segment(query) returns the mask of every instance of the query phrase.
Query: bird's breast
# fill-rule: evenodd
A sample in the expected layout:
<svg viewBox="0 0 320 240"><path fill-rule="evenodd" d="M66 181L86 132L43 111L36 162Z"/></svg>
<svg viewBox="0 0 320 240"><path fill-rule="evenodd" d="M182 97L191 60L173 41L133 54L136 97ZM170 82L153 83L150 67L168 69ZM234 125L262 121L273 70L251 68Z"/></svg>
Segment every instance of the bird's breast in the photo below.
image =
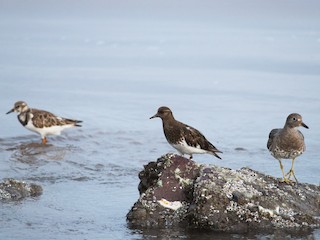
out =
<svg viewBox="0 0 320 240"><path fill-rule="evenodd" d="M20 123L24 126L25 126L27 125L30 118L28 117L27 113L21 113L18 115L18 119Z"/></svg>

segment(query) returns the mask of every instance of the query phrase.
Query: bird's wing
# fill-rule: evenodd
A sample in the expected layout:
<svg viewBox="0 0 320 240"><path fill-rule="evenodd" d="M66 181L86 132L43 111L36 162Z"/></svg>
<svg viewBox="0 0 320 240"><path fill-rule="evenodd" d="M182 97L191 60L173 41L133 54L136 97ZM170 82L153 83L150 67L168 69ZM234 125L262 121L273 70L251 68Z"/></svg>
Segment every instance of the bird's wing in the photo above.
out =
<svg viewBox="0 0 320 240"><path fill-rule="evenodd" d="M184 124L183 131L183 135L185 136L185 140L189 146L190 146L203 149L205 150L217 152L220 152L214 145L209 142L201 132L194 128L190 126Z"/></svg>
<svg viewBox="0 0 320 240"><path fill-rule="evenodd" d="M274 138L278 133L281 129L275 129L271 130L269 134L269 138L267 143L267 147L270 151L270 148L274 140Z"/></svg>
<svg viewBox="0 0 320 240"><path fill-rule="evenodd" d="M34 125L39 128L55 126L60 126L72 124L76 125L79 121L70 119L66 119L55 115L54 114L47 111L35 109L32 109L30 112L33 116L32 120Z"/></svg>

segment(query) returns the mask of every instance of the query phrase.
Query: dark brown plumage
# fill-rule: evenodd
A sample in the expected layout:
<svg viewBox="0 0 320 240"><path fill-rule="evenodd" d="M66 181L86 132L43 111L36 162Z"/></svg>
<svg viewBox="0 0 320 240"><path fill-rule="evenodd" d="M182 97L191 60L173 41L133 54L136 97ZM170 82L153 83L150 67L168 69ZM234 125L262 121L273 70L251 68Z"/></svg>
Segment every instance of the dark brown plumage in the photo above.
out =
<svg viewBox="0 0 320 240"><path fill-rule="evenodd" d="M192 158L192 154L197 153L207 153L211 154L220 159L222 158L216 153L222 153L212 144L196 129L174 119L172 112L168 107L160 107L155 115L150 118L151 119L157 117L161 118L163 123L163 128L165 136L169 144L179 151L182 155L186 154L190 154L190 159Z"/></svg>

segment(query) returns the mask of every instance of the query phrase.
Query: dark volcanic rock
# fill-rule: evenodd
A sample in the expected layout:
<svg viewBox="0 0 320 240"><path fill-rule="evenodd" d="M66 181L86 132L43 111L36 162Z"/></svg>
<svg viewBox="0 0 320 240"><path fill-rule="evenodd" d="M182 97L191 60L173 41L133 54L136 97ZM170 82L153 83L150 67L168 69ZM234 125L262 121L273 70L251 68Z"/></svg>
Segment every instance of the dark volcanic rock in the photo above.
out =
<svg viewBox="0 0 320 240"><path fill-rule="evenodd" d="M25 182L13 179L6 179L2 181L4 182L0 182L0 200L5 201L16 200L20 200L27 197L34 197L38 196L42 194L42 188L40 185L32 184L34 183L29 184L25 183Z"/></svg>
<svg viewBox="0 0 320 240"><path fill-rule="evenodd" d="M247 168L236 170L214 166L199 165L190 160L174 154L167 154L154 162L150 162L139 175L141 181L139 185L140 198L134 205L127 215L127 220L131 227L156 227L160 228L179 227L201 228L224 232L241 233L253 230L259 231L276 229L297 230L315 228L320 226L320 187L309 184L288 185L280 182L274 178Z"/></svg>

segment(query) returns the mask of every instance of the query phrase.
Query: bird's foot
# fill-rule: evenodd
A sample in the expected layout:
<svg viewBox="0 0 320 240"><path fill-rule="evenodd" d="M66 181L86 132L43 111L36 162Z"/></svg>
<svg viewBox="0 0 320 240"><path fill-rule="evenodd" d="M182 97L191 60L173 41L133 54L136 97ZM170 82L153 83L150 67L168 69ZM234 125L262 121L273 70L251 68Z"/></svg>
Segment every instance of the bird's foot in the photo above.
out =
<svg viewBox="0 0 320 240"><path fill-rule="evenodd" d="M47 143L47 139L46 138L42 138L42 144L46 144Z"/></svg>
<svg viewBox="0 0 320 240"><path fill-rule="evenodd" d="M292 175L294 178L297 185L298 181L294 173L294 170L292 169L290 169L288 173L285 174L285 178L287 178L287 179L291 181L290 179Z"/></svg>
<svg viewBox="0 0 320 240"><path fill-rule="evenodd" d="M287 178L284 178L282 179L278 182L283 183L284 183L292 185L294 184L294 181L291 180Z"/></svg>

